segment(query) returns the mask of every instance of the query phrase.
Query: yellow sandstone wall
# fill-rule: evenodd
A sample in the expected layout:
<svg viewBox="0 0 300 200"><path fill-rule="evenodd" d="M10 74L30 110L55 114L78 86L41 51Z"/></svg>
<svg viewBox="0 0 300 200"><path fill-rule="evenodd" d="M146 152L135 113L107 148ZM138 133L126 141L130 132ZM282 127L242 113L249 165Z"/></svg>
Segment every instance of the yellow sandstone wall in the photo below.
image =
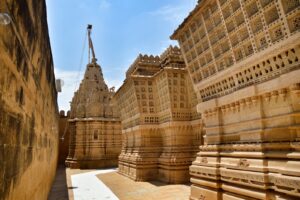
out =
<svg viewBox="0 0 300 200"><path fill-rule="evenodd" d="M63 166L68 155L69 147L70 140L69 142L70 134L68 121L70 116L70 112L69 110L66 114L65 111L61 110L60 112L59 119L59 147L58 164Z"/></svg>
<svg viewBox="0 0 300 200"><path fill-rule="evenodd" d="M56 101L57 97L53 67L51 49L49 41L48 30L46 16L46 8L45 1L21 0L0 0L0 12L9 12L13 22L6 26L0 25L0 199L15 200L23 199L40 200L47 199L48 194L55 174L57 160L58 146L58 111Z"/></svg>

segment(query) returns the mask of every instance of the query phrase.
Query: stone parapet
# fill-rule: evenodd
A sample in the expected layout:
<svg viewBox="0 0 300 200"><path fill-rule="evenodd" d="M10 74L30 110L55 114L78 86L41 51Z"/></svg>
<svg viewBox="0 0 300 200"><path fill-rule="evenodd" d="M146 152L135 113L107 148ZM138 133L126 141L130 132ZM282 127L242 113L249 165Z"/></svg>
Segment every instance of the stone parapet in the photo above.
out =
<svg viewBox="0 0 300 200"><path fill-rule="evenodd" d="M126 77L128 77L132 74L137 73L141 75L146 75L144 76L152 75L156 72L159 71L160 65L160 61L161 63L160 57L151 55L146 55L139 54L139 55L127 71L126 73ZM141 70L139 72L137 71L140 67ZM146 68L143 70L141 69Z"/></svg>

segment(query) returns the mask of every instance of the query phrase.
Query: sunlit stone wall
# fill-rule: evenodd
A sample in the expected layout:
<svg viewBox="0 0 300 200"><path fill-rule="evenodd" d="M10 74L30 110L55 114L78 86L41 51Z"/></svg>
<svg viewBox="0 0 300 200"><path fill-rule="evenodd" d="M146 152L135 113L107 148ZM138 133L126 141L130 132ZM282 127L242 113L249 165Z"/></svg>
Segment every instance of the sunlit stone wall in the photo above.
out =
<svg viewBox="0 0 300 200"><path fill-rule="evenodd" d="M135 180L158 180L171 183L179 183L189 181L188 167L194 159L198 150L198 146L201 142L202 128L200 116L196 111L197 99L192 87L190 79L187 73L183 59L179 48L170 46L160 57L156 56L140 55L138 57L128 70L126 74L126 79L124 83L115 95L121 114L123 143L121 155L119 157L119 172Z"/></svg>
<svg viewBox="0 0 300 200"><path fill-rule="evenodd" d="M299 154L300 92L300 60L300 2L296 0L202 0L178 28L171 37L179 41L199 102L197 106L198 112L202 114L206 134L204 144L200 146L200 151L196 160L190 168L192 186L191 193L191 199L243 199L251 198L260 199L295 199L300 197L300 158Z"/></svg>
<svg viewBox="0 0 300 200"><path fill-rule="evenodd" d="M12 20L7 26L0 25L0 199L12 200L21 199L29 199L36 200L47 199L55 174L58 150L58 118L57 95L55 87L55 81L51 51L48 32L45 1L17 0L0 0L0 12L5 12L9 14Z"/></svg>

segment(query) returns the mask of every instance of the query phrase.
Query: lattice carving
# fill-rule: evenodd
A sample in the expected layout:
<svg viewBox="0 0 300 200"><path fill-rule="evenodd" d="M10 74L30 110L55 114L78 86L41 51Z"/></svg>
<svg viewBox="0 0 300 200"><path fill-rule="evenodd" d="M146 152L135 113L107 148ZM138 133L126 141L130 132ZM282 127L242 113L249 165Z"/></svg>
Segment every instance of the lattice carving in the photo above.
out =
<svg viewBox="0 0 300 200"><path fill-rule="evenodd" d="M271 37L273 42L278 40L284 37L284 35L281 27L280 26L275 28L272 30L272 32Z"/></svg>
<svg viewBox="0 0 300 200"><path fill-rule="evenodd" d="M200 94L202 101L206 101L210 99L228 94L228 92L232 92L244 87L245 87L254 83L258 83L269 79L281 73L286 73L284 72L292 70L298 65L295 65L299 63L300 47L296 47L298 48L293 48L278 55L256 64L237 73L236 73L234 77L231 76L204 89L200 90ZM221 89L217 90L214 88L220 88L221 85ZM238 85L235 84L237 81Z"/></svg>
<svg viewBox="0 0 300 200"><path fill-rule="evenodd" d="M264 7L273 1L273 2L276 0L260 0L261 5Z"/></svg>
<svg viewBox="0 0 300 200"><path fill-rule="evenodd" d="M250 18L250 17L258 12L258 8L256 3L254 0L250 5L246 6L246 9L248 17Z"/></svg>
<svg viewBox="0 0 300 200"><path fill-rule="evenodd" d="M296 15L295 17L293 17L290 19L289 19L288 23L289 21L289 25L291 32L295 32L300 30L300 14Z"/></svg>
<svg viewBox="0 0 300 200"><path fill-rule="evenodd" d="M268 10L265 14L265 18L268 25L270 24L279 18L279 15L275 6L272 7L272 8Z"/></svg>
<svg viewBox="0 0 300 200"><path fill-rule="evenodd" d="M234 12L240 8L240 4L239 0L233 0L231 1L231 5L233 12Z"/></svg>
<svg viewBox="0 0 300 200"><path fill-rule="evenodd" d="M300 7L300 3L299 0L282 0L282 2L284 9L285 13L288 13L295 9Z"/></svg>

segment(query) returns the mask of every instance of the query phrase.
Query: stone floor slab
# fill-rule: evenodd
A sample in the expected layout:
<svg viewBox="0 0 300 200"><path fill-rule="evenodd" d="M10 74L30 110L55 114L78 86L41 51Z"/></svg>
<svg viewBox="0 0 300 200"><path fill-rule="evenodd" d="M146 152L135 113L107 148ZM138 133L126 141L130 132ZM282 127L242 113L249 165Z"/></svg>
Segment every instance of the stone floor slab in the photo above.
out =
<svg viewBox="0 0 300 200"><path fill-rule="evenodd" d="M71 200L159 200L188 200L190 193L190 185L168 185L164 183L155 181L156 182L136 182L124 176L117 173L116 169L90 170L71 169L67 168L66 170L60 168L57 172L57 177L48 200L67 200L68 198Z"/></svg>
<svg viewBox="0 0 300 200"><path fill-rule="evenodd" d="M190 185L184 185L180 184L176 185L169 185L159 182L136 182L126 177L121 175L116 172L110 172L112 173L98 174L97 176L105 185L111 189L111 191L115 193L117 197L121 200L158 200L156 199L163 200L185 200L189 199L190 191Z"/></svg>
<svg viewBox="0 0 300 200"><path fill-rule="evenodd" d="M77 175L71 175L71 180L74 198L74 200L119 200L109 188L100 180L95 176L98 175L109 173L116 171L115 169L109 169L107 170L98 170L85 173L75 174Z"/></svg>

